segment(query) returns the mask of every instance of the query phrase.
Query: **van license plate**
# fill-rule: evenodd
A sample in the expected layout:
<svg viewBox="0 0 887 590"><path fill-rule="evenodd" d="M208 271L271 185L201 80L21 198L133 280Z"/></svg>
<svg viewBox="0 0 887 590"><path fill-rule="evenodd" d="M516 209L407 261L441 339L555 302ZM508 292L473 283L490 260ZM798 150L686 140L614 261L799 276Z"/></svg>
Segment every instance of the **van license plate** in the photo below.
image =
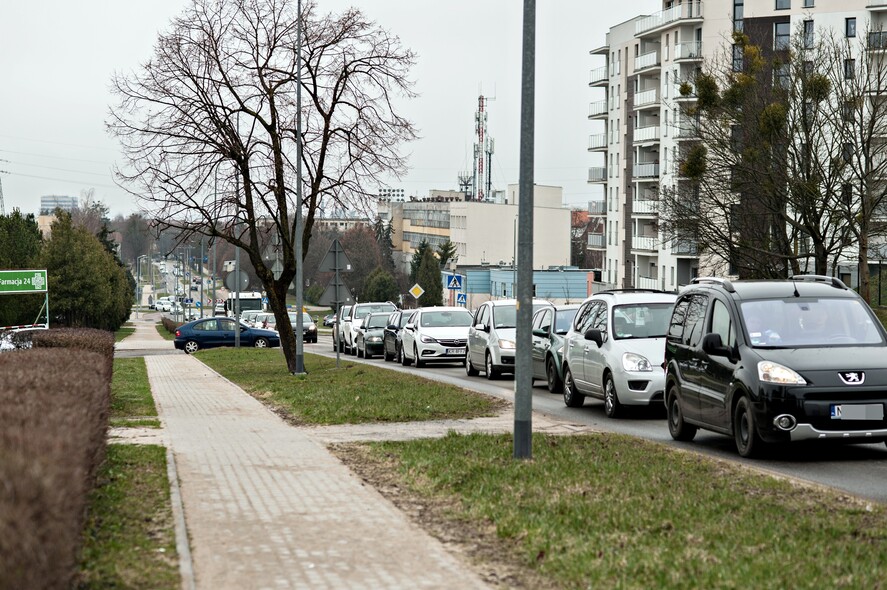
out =
<svg viewBox="0 0 887 590"><path fill-rule="evenodd" d="M830 406L831 419L840 420L884 420L884 408L883 404L834 404Z"/></svg>

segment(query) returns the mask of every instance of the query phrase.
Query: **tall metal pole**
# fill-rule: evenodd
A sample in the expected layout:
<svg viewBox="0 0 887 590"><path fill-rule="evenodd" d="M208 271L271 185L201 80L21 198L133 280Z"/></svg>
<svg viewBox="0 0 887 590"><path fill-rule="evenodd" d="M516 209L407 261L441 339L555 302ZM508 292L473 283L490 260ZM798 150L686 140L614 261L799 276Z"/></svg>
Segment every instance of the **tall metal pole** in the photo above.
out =
<svg viewBox="0 0 887 590"><path fill-rule="evenodd" d="M514 437L514 458L532 458L532 336L531 332L532 314L533 238L534 133L535 39L535 0L524 0L521 101L521 125L519 167L519 228L518 261L516 359Z"/></svg>
<svg viewBox="0 0 887 590"><path fill-rule="evenodd" d="M199 286L200 314L200 318L204 318L204 309L205 305L204 294L203 260L204 258L204 238L201 236L200 245L200 251L199 270L198 272L200 281Z"/></svg>
<svg viewBox="0 0 887 590"><path fill-rule="evenodd" d="M240 348L240 262L239 247L235 246L235 303L234 308L235 330L235 348Z"/></svg>
<svg viewBox="0 0 887 590"><path fill-rule="evenodd" d="M301 115L301 71L302 21L301 0L297 1L297 46L296 61L297 101L296 135L297 145L297 170L295 234L295 251L296 265L295 288L297 313L296 318L296 364L294 374L305 374L304 357L303 314L303 242L302 211L302 170L301 166L302 154Z"/></svg>

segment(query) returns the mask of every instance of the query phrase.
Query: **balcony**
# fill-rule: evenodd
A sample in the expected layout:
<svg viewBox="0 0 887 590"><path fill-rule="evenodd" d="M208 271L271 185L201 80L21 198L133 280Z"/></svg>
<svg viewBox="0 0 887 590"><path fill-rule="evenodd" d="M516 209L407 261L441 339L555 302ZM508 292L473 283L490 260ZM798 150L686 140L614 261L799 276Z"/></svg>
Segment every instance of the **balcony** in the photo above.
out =
<svg viewBox="0 0 887 590"><path fill-rule="evenodd" d="M642 19L636 22L635 27L635 37L654 33L661 29L678 21L697 20L701 21L703 14L702 5L701 1L690 0L686 2Z"/></svg>
<svg viewBox="0 0 887 590"><path fill-rule="evenodd" d="M642 289L660 290L664 288L659 279L647 277L641 277L639 276L636 281L635 288Z"/></svg>
<svg viewBox="0 0 887 590"><path fill-rule="evenodd" d="M697 241L690 239L674 239L671 244L671 250L673 255L680 256L697 256L698 254Z"/></svg>
<svg viewBox="0 0 887 590"><path fill-rule="evenodd" d="M637 250L656 251L658 247L658 241L656 237L633 236L632 239L632 250Z"/></svg>
<svg viewBox="0 0 887 590"><path fill-rule="evenodd" d="M587 235L588 239L588 247L595 248L606 248L605 236L602 234L594 234L590 233Z"/></svg>
<svg viewBox="0 0 887 590"><path fill-rule="evenodd" d="M606 118L608 111L608 101L606 100L602 100L590 103L589 108L589 118Z"/></svg>
<svg viewBox="0 0 887 590"><path fill-rule="evenodd" d="M599 134L594 134L589 136L589 145L588 150L591 151L607 150L607 133L601 133Z"/></svg>
<svg viewBox="0 0 887 590"><path fill-rule="evenodd" d="M635 164L633 168L633 177L636 179L658 179L659 173L659 163L643 163L641 164Z"/></svg>
<svg viewBox="0 0 887 590"><path fill-rule="evenodd" d="M646 90L635 94L634 99L634 108L636 109L654 107L659 107L659 91L655 87L654 89Z"/></svg>
<svg viewBox="0 0 887 590"><path fill-rule="evenodd" d="M641 70L653 67L658 67L660 64L659 51L652 51L636 57L634 61L634 71L637 72Z"/></svg>
<svg viewBox="0 0 887 590"><path fill-rule="evenodd" d="M868 37L867 50L872 51L881 51L887 49L887 32L880 31L876 32L869 32Z"/></svg>
<svg viewBox="0 0 887 590"><path fill-rule="evenodd" d="M607 178L606 171L606 167L590 167L588 174L588 183L595 183L606 182Z"/></svg>
<svg viewBox="0 0 887 590"><path fill-rule="evenodd" d="M650 126L637 128L634 130L633 143L654 142L658 142L660 138L660 126L656 125Z"/></svg>
<svg viewBox="0 0 887 590"><path fill-rule="evenodd" d="M675 46L675 61L684 60L702 60L702 42L696 42L680 43Z"/></svg>
<svg viewBox="0 0 887 590"><path fill-rule="evenodd" d="M887 0L869 0L866 7L868 11L878 12L883 11L887 11Z"/></svg>
<svg viewBox="0 0 887 590"><path fill-rule="evenodd" d="M591 70L590 75L589 86L595 87L596 86L602 86L607 84L609 79L607 66L604 66Z"/></svg>
<svg viewBox="0 0 887 590"><path fill-rule="evenodd" d="M632 201L632 214L649 215L653 215L658 214L658 201L652 200L643 200L637 199Z"/></svg>
<svg viewBox="0 0 887 590"><path fill-rule="evenodd" d="M596 200L588 202L588 211L590 215L595 215L597 216L606 215L606 202L602 200Z"/></svg>
<svg viewBox="0 0 887 590"><path fill-rule="evenodd" d="M679 140L687 140L698 139L699 135L696 123L690 124L679 123L679 125L674 136Z"/></svg>

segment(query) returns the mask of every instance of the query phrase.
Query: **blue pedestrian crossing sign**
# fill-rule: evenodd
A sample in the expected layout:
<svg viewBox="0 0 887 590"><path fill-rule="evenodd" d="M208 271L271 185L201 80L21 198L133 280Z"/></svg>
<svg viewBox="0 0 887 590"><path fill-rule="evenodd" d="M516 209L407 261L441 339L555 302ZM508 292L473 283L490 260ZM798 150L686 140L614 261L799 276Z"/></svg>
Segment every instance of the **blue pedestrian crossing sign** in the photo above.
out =
<svg viewBox="0 0 887 590"><path fill-rule="evenodd" d="M262 303L267 304L269 302L268 297L262 297Z"/></svg>
<svg viewBox="0 0 887 590"><path fill-rule="evenodd" d="M466 294L464 293L458 293L456 296L456 303L459 305L466 305L467 301Z"/></svg>
<svg viewBox="0 0 887 590"><path fill-rule="evenodd" d="M450 276L448 281L447 288L451 290L462 290L462 275L455 275Z"/></svg>

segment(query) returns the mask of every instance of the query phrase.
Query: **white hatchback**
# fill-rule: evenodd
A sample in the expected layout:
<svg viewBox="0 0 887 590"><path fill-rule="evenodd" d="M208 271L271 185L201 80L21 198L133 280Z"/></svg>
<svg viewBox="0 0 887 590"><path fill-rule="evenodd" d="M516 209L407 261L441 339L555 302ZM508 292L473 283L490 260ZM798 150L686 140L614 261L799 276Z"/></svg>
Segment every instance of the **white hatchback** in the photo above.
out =
<svg viewBox="0 0 887 590"><path fill-rule="evenodd" d="M402 364L406 366L415 363L418 368L428 362L457 362L461 363L465 361L468 330L472 320L472 314L463 307L441 307L421 308L415 311L401 331L402 347Z"/></svg>

